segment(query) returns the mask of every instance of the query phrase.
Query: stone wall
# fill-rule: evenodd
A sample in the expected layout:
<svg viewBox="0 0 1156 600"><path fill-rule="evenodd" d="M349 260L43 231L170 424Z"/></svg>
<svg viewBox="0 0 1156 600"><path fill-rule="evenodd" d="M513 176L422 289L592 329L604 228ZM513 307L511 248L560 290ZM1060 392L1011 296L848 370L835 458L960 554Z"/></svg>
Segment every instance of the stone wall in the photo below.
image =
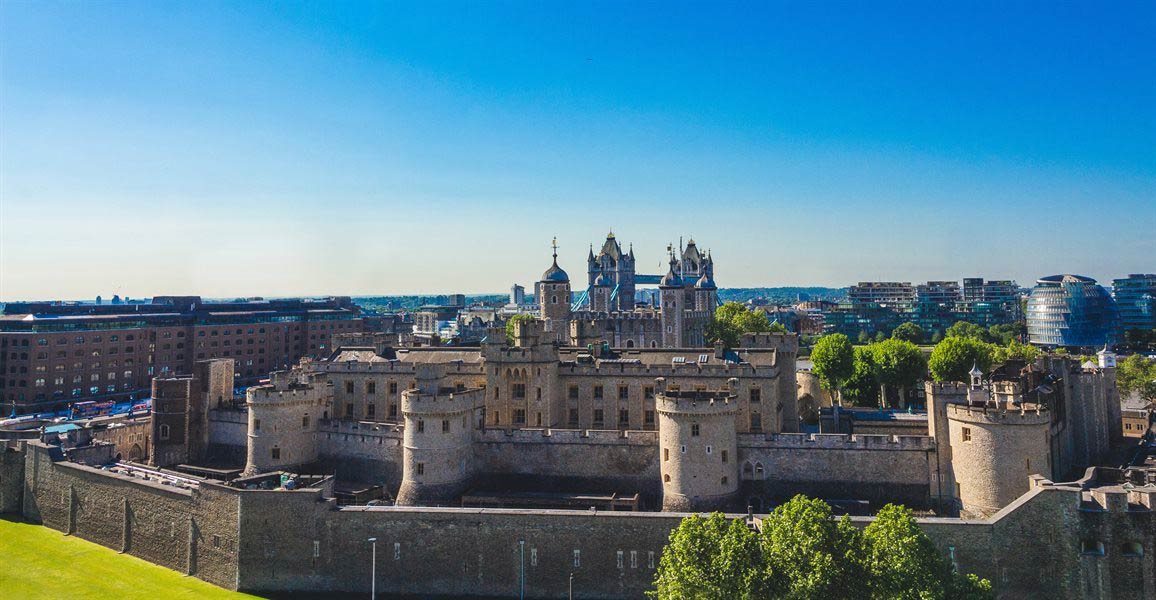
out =
<svg viewBox="0 0 1156 600"><path fill-rule="evenodd" d="M746 483L746 491L756 507L779 502L801 493L830 500L867 500L877 505L886 502L900 502L919 508L928 507L936 465L934 440L925 436L893 436L818 434L777 434L767 436L739 435L738 447L740 476Z"/></svg>
<svg viewBox="0 0 1156 600"><path fill-rule="evenodd" d="M209 483L202 483L195 489L184 489L62 461L58 448L33 442L26 445L24 472L25 486L22 509L24 517L55 529L231 589L236 587L239 505L237 491Z"/></svg>
<svg viewBox="0 0 1156 600"><path fill-rule="evenodd" d="M21 450L23 443L16 441L0 442L0 513L20 513L22 504L24 481L24 454Z"/></svg>

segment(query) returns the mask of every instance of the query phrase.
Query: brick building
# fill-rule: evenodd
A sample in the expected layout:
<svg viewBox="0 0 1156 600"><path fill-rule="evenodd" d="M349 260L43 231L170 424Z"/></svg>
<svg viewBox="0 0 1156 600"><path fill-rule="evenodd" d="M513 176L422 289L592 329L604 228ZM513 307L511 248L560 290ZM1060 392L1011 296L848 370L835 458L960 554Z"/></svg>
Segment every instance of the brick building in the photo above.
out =
<svg viewBox="0 0 1156 600"><path fill-rule="evenodd" d="M0 397L5 412L23 413L64 409L70 402L98 399L126 400L148 396L153 378L192 373L195 361L219 358L234 359L236 384L254 383L271 371L291 365L303 357L328 355L331 335L360 332L365 328L361 311L348 297L274 300L253 299L228 302L207 302L196 296L154 297L151 303L110 305L47 303L9 303L0 317Z"/></svg>

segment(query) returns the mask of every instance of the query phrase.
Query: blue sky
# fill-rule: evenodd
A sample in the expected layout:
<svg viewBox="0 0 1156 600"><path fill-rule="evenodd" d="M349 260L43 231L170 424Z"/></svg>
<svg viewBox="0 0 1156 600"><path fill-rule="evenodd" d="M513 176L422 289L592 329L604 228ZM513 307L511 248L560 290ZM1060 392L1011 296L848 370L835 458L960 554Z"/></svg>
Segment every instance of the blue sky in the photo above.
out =
<svg viewBox="0 0 1156 600"><path fill-rule="evenodd" d="M196 293L208 296L502 291L514 282L531 283L548 266L550 237L559 237L561 266L580 277L587 248L613 227L621 240L633 242L641 266L656 272L667 242L689 235L714 252L720 286L847 285L859 280L955 279L974 275L1030 281L1060 271L1105 278L1156 270L1156 21L1156 3L873 3L387 3L35 2L0 1L0 299Z"/></svg>

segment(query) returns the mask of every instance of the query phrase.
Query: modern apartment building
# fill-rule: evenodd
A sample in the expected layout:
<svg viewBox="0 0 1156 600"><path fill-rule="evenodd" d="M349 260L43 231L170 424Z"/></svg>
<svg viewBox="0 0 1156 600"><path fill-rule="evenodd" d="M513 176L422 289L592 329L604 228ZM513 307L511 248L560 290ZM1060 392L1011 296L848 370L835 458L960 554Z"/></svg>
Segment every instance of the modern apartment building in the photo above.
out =
<svg viewBox="0 0 1156 600"><path fill-rule="evenodd" d="M207 302L196 296L161 296L146 304L9 303L0 318L0 395L4 412L23 413L63 409L70 402L99 399L122 401L148 396L153 377L192 373L194 361L216 358L233 358L237 385L253 383L273 370L289 366L305 356L324 356L330 352L329 341L334 333L358 333L365 329L360 309L347 297L271 300L255 299L226 302Z"/></svg>

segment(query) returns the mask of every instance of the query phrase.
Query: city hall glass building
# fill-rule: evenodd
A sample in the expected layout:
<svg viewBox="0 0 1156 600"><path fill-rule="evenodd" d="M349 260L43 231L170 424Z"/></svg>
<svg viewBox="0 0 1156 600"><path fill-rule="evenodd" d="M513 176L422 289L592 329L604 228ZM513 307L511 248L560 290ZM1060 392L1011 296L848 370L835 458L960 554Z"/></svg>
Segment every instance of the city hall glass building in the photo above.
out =
<svg viewBox="0 0 1156 600"><path fill-rule="evenodd" d="M1109 293L1092 278L1067 274L1044 277L1038 280L1029 297L1026 316L1029 339L1032 344L1048 347L1097 347L1112 342L1117 319L1116 305Z"/></svg>

